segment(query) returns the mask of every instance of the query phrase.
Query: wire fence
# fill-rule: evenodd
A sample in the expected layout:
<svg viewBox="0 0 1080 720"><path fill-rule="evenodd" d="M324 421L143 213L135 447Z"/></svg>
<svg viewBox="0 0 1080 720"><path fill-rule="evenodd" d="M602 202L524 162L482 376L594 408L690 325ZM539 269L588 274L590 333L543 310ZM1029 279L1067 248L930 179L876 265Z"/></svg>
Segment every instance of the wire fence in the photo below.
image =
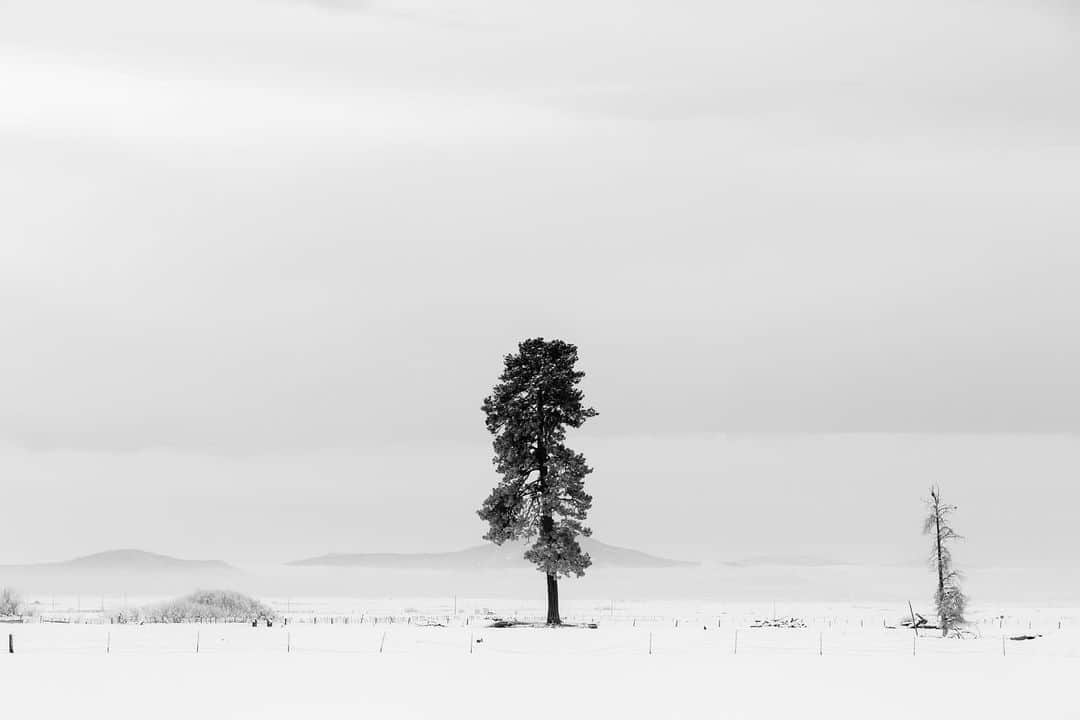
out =
<svg viewBox="0 0 1080 720"><path fill-rule="evenodd" d="M705 659L723 656L931 656L944 657L983 656L1080 658L1080 633L1068 626L1030 633L1007 629L1004 621L992 631L989 622L965 639L943 638L936 632L862 624L821 622L812 627L774 628L724 623L724 618L609 619L571 618L580 622L576 627L553 629L530 625L493 629L489 619L440 616L362 616L294 617L271 626L240 623L114 624L98 622L40 622L0 625L0 633L8 635L15 654L155 654L250 653L432 655L488 654L493 655L622 655L689 656ZM523 624L533 620L532 616L521 616Z"/></svg>

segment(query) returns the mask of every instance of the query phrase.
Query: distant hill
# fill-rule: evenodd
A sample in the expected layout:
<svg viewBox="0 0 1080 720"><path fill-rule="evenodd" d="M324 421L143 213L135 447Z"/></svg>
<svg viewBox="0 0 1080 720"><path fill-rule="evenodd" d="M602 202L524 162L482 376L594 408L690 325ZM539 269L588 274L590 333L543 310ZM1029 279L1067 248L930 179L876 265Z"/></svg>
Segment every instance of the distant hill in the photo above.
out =
<svg viewBox="0 0 1080 720"><path fill-rule="evenodd" d="M434 553L365 553L331 554L289 562L290 566L323 567L343 567L401 569L471 570L532 567L523 559L524 545L519 543L508 543L501 546L491 544L479 545L457 551ZM589 553L596 568L614 568L635 569L697 566L697 562L674 560L655 556L635 550L605 544L590 538L582 538L580 542L584 550Z"/></svg>
<svg viewBox="0 0 1080 720"><path fill-rule="evenodd" d="M846 561L837 561L822 557L806 555L753 555L734 560L724 560L719 563L729 567L823 567L854 564Z"/></svg>
<svg viewBox="0 0 1080 720"><path fill-rule="evenodd" d="M67 594L78 595L101 594L101 604L105 605L105 597L123 594L172 595L189 592L194 588L232 586L249 578L247 574L224 562L216 560L190 560L134 549L116 549L56 562L15 565L0 565L0 584L16 587L26 595L39 594Z"/></svg>
<svg viewBox="0 0 1080 720"><path fill-rule="evenodd" d="M54 572L79 571L138 573L185 572L195 571L236 572L235 568L222 561L211 560L207 561L181 559L165 555L134 549L117 549L84 556L65 561L15 566L6 566L6 569L28 571L50 571Z"/></svg>

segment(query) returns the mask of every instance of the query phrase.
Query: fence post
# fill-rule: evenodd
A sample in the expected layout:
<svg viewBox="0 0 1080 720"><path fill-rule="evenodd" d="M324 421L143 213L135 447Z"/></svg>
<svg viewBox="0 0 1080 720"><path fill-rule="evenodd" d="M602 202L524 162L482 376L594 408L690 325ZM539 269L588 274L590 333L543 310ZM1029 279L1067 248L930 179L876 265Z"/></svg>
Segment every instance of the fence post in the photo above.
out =
<svg viewBox="0 0 1080 720"><path fill-rule="evenodd" d="M386 632L383 632L380 642L379 651L380 655L383 651L384 643L385 642Z"/></svg>
<svg viewBox="0 0 1080 720"><path fill-rule="evenodd" d="M9 654L14 654L15 650L14 649L14 638L13 634L9 633L8 642L8 648Z"/></svg>
<svg viewBox="0 0 1080 720"><path fill-rule="evenodd" d="M200 633L198 632L197 631L196 638L195 651L197 655L199 653L200 643Z"/></svg>
<svg viewBox="0 0 1080 720"><path fill-rule="evenodd" d="M652 633L650 630L649 637L649 643L648 654L652 656Z"/></svg>
<svg viewBox="0 0 1080 720"><path fill-rule="evenodd" d="M287 633L287 653L291 653L291 633Z"/></svg>
<svg viewBox="0 0 1080 720"><path fill-rule="evenodd" d="M107 645L106 650L107 654L110 654L111 650L111 632L107 634Z"/></svg>

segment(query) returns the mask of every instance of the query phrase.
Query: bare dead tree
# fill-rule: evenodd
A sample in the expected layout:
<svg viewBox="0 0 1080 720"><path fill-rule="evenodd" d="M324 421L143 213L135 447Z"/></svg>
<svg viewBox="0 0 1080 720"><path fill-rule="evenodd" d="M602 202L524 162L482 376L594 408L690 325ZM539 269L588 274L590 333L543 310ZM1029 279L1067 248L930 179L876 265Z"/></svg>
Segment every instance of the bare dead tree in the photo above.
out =
<svg viewBox="0 0 1080 720"><path fill-rule="evenodd" d="M951 546L955 541L963 539L951 526L950 519L956 509L955 505L945 503L941 500L940 487L932 486L927 504L928 513L924 522L923 533L932 537L930 563L937 576L937 589L935 595L935 603L943 636L948 636L950 632L957 631L966 621L964 615L968 599L960 589L961 574L953 565Z"/></svg>

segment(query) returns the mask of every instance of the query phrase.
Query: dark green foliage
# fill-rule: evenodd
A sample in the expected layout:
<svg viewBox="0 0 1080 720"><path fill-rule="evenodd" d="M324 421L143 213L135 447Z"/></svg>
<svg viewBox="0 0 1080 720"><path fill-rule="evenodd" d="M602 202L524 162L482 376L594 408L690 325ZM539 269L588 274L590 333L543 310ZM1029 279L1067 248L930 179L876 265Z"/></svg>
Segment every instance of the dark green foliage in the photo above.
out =
<svg viewBox="0 0 1080 720"><path fill-rule="evenodd" d="M494 435L494 464L501 479L477 514L490 525L484 538L498 544L511 540L526 539L534 541L524 556L551 578L583 575L592 560L581 549L576 537L592 533L583 523L593 500L584 490L584 478L592 472L583 455L565 447L566 428L578 428L597 412L583 405L583 392L577 387L585 374L575 368L578 358L576 346L559 340L547 341L539 337L520 343L516 354L506 355L500 380L482 406L488 430Z"/></svg>
<svg viewBox="0 0 1080 720"><path fill-rule="evenodd" d="M935 603L943 635L958 632L966 620L964 616L968 599L960 588L961 573L954 568L950 544L963 538L951 527L950 518L957 506L942 502L939 489L935 486L931 490L931 496L927 502L928 514L924 522L923 532L933 538L930 558L930 562L937 575L937 588L935 594Z"/></svg>

